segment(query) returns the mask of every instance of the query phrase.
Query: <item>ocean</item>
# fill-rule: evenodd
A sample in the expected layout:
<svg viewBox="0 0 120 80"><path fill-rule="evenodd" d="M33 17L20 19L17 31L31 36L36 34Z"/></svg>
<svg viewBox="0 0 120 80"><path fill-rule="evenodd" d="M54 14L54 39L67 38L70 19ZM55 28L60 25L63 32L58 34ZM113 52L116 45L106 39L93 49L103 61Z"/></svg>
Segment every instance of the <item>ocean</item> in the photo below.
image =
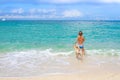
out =
<svg viewBox="0 0 120 80"><path fill-rule="evenodd" d="M101 56L115 56L119 57L120 55L120 21L94 21L64 20L7 20L5 21L0 21L0 77L4 77L23 76L27 76L44 74L49 73L59 73L66 72L65 69L61 69L61 65L64 66L68 66L69 62L66 60L69 56L74 57L75 57L75 53L73 47L74 44L78 35L78 32L81 31L83 32L83 36L85 37L85 41L84 45L86 54L88 56L100 55ZM46 66L50 66L47 69ZM25 74L22 73L27 73Z"/></svg>

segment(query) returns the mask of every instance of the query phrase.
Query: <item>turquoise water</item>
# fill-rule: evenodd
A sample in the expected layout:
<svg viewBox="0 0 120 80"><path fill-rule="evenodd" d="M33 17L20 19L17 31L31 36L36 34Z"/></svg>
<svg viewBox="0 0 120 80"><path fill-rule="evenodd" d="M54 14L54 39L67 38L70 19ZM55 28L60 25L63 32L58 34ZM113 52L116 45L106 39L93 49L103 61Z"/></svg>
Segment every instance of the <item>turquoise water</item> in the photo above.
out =
<svg viewBox="0 0 120 80"><path fill-rule="evenodd" d="M54 50L55 51L69 51L74 48L72 47L76 39L77 35L80 30L83 31L85 39L85 47L87 50L96 49L120 49L120 22L118 21L41 21L37 20L35 21L1 21L0 24L0 53L12 51L24 50L35 49L48 49L50 48Z"/></svg>
<svg viewBox="0 0 120 80"><path fill-rule="evenodd" d="M71 65L69 61L69 57L75 57L73 46L76 39L79 31L83 31L85 39L85 43L84 43L86 55L91 56L97 55L108 56L114 56L119 58L119 60L113 63L119 64L120 56L120 21L47 21L33 20L35 21L30 20L26 21L27 20L23 20L19 21L15 20L13 21L0 21L0 77L12 77L33 76L37 76L42 74L57 73L62 73L69 72L67 73L75 72L73 69L73 71L68 68ZM104 62L106 63L106 60L100 60L102 61L97 61L93 64L100 64ZM107 61L109 62L114 61L111 59ZM95 59L93 60L98 60L94 57Z"/></svg>

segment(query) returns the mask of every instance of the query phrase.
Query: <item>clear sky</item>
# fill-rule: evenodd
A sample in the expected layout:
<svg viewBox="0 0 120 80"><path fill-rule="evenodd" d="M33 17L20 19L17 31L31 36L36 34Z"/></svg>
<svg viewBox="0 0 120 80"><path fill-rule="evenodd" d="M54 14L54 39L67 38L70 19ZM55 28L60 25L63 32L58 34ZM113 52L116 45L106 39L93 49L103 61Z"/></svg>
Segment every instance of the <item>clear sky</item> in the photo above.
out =
<svg viewBox="0 0 120 80"><path fill-rule="evenodd" d="M52 19L52 20L56 19L60 20L58 19L79 20L120 20L120 0L0 0L0 18L15 19L49 19L47 20Z"/></svg>

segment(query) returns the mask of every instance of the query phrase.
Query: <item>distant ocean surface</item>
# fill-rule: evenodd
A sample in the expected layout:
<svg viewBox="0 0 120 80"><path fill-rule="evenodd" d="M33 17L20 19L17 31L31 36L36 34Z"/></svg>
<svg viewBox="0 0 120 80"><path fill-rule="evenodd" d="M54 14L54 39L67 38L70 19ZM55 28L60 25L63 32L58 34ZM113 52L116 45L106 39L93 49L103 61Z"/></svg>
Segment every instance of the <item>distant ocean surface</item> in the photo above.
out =
<svg viewBox="0 0 120 80"><path fill-rule="evenodd" d="M43 62L47 62L45 61L49 59L52 60L51 61L55 59L50 59L50 55L51 56L60 55L66 56L73 55L74 57L74 51L73 46L76 40L79 31L82 31L85 38L85 42L84 44L86 52L86 55L101 55L116 56L120 56L120 21L71 21L63 20L59 21L51 20L53 21L47 20L7 20L5 21L0 21L0 69L2 73L0 73L0 76L11 76L15 75L18 76L22 76L22 72L17 74L13 72L12 74L6 73L12 70L15 70L19 72L19 70L23 70L23 73L27 69L29 69L28 72L31 68L28 67L24 69L20 67L20 65L33 66L34 69L36 67L35 64L36 63L40 62L39 66ZM60 62L58 59L59 62L64 64L66 62L62 61ZM13 68L13 65L17 65L15 66Z"/></svg>

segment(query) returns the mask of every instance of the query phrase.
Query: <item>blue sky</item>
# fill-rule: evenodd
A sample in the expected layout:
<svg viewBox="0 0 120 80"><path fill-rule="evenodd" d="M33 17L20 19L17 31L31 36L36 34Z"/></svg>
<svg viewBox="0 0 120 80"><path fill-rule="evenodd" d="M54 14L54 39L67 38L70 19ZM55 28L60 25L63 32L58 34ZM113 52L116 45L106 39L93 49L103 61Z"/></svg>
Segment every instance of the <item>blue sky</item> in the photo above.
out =
<svg viewBox="0 0 120 80"><path fill-rule="evenodd" d="M15 19L49 19L55 19L62 20L60 19L75 20L120 20L120 0L0 0L0 18Z"/></svg>

